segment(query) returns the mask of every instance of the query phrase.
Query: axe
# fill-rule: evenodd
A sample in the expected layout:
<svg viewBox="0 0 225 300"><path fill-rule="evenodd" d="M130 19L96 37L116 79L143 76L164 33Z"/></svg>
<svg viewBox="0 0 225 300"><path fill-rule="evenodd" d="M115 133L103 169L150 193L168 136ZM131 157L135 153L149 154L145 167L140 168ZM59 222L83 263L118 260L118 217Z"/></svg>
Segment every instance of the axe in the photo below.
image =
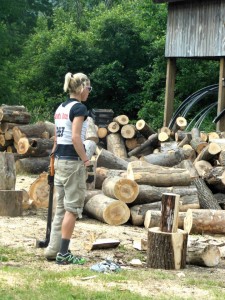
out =
<svg viewBox="0 0 225 300"><path fill-rule="evenodd" d="M50 165L48 177L49 191L49 200L48 209L47 222L46 235L45 240L37 240L36 243L36 247L39 248L45 248L48 246L50 238L51 231L52 217L53 199L54 181L54 155L51 155L50 158Z"/></svg>

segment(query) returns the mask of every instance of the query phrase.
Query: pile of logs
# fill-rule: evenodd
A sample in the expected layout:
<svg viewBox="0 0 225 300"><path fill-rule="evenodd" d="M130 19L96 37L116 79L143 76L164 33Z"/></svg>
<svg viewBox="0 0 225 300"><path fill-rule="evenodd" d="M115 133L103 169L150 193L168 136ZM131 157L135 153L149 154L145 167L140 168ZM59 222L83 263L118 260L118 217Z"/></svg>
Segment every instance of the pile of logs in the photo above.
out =
<svg viewBox="0 0 225 300"><path fill-rule="evenodd" d="M53 146L54 132L54 125L50 122L38 122L34 124L30 123L31 119L31 115L24 106L14 106L2 105L0 108L0 151L2 152L13 153L16 163L16 169L17 173L39 174L44 171L48 171L49 161L49 155Z"/></svg>

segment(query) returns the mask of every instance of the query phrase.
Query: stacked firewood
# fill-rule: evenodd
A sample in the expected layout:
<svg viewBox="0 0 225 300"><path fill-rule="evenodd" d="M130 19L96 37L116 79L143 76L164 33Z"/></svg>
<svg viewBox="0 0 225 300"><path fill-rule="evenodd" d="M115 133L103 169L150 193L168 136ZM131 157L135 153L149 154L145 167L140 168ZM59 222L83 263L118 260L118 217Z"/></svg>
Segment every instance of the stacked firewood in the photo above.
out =
<svg viewBox="0 0 225 300"><path fill-rule="evenodd" d="M0 108L0 151L3 152L14 153L14 157L16 162L16 169L17 173L30 173L37 174L48 170L49 160L49 155L53 146L54 134L54 125L50 122L38 122L34 124L30 123L31 119L31 115L24 106L14 106L2 105Z"/></svg>

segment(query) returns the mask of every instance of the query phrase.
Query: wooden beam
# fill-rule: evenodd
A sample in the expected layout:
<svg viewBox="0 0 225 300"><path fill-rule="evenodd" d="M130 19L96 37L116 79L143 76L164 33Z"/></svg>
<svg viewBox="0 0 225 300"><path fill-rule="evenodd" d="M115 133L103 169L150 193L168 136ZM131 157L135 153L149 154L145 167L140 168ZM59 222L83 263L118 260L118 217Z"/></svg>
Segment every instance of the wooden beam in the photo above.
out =
<svg viewBox="0 0 225 300"><path fill-rule="evenodd" d="M217 111L217 115L223 110L225 109L225 59L224 57L220 59L220 66L219 83L218 101ZM225 131L225 116L224 116L218 121L217 126L217 130L220 131Z"/></svg>
<svg viewBox="0 0 225 300"><path fill-rule="evenodd" d="M175 79L176 75L176 59L174 58L169 58L167 61L167 68L166 83L165 102L164 115L164 119L163 126L168 126L173 114L174 96Z"/></svg>

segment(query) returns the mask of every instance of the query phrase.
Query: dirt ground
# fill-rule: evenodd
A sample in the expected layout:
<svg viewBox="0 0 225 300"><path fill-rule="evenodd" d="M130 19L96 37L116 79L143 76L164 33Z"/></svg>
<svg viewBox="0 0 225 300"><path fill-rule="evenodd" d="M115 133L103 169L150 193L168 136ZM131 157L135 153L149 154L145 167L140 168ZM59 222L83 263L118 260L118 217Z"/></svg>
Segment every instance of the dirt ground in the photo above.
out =
<svg viewBox="0 0 225 300"><path fill-rule="evenodd" d="M147 239L147 231L145 228L132 226L128 224L121 226L111 226L85 216L81 220L77 221L70 247L73 253L83 255L87 260L87 268L105 259L109 258L118 263L124 268L132 270L140 268L146 270L147 273L152 271L146 268L146 252L134 249L133 244L133 240ZM0 217L0 244L10 247L23 247L28 252L33 254L33 259L23 262L30 266L47 268L56 270L60 267L53 262L47 262L43 257L44 250L36 247L36 241L45 239L47 214L47 209L31 209L23 212L23 216L14 218L6 217ZM211 279L225 279L225 262L223 258L216 268L206 268L188 265L184 270L168 271L166 272L178 275L176 282L167 279L158 281L156 280L151 280L151 284L146 284L146 282L142 282L136 286L132 283L127 282L120 288L125 288L133 292L137 292L144 296L151 296L169 293L183 297L184 300L189 297L193 299L215 299L210 296L208 291L192 285L190 286L183 285L182 281L185 277L190 276L197 278L210 275ZM98 239L107 238L119 239L120 243L119 247L115 248L90 251L86 249L87 243L94 238ZM36 178L22 175L17 177L16 189L24 189L28 191L31 184ZM130 262L135 259L140 259L141 265L135 266ZM82 281L83 285L91 286L91 280L87 281ZM97 289L102 289L99 285ZM64 266L67 268L72 266Z"/></svg>

